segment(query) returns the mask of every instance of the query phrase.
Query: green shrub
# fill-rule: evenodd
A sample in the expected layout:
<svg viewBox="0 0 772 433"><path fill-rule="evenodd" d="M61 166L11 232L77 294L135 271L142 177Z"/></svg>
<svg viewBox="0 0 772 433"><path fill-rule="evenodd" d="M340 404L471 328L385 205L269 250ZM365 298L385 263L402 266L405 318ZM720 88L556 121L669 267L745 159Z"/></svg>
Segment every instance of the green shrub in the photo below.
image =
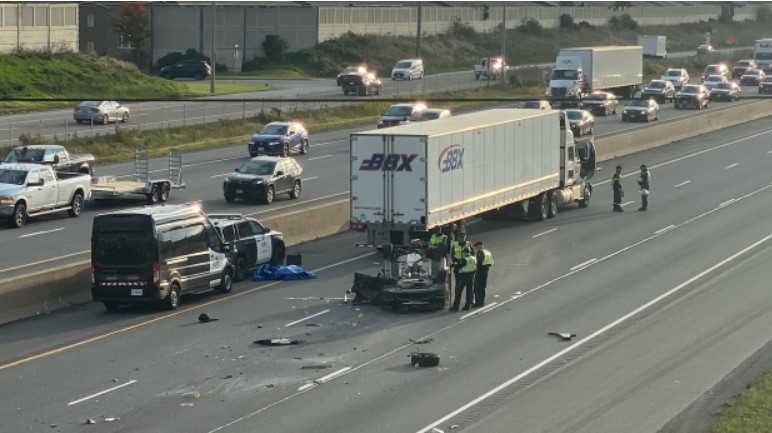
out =
<svg viewBox="0 0 772 433"><path fill-rule="evenodd" d="M613 31L635 30L638 28L638 23L628 14L623 14L620 16L614 16L609 19L609 26Z"/></svg>
<svg viewBox="0 0 772 433"><path fill-rule="evenodd" d="M265 37L265 39L262 44L263 50L266 58L273 61L283 61L288 45L286 40L277 35L270 34Z"/></svg>
<svg viewBox="0 0 772 433"><path fill-rule="evenodd" d="M565 29L575 29L579 27L575 24L574 19L571 15L567 14L562 14L560 17L559 22L560 28Z"/></svg>
<svg viewBox="0 0 772 433"><path fill-rule="evenodd" d="M542 34L543 28L540 23L536 20L532 18L528 19L524 19L521 24L521 25L516 29L522 33L535 35Z"/></svg>

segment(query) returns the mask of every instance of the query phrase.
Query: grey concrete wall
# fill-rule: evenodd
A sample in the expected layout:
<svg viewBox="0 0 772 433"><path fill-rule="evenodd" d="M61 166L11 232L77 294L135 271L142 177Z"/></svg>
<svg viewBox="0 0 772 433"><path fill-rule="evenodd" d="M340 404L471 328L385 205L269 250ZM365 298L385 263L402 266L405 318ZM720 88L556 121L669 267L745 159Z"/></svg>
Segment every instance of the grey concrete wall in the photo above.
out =
<svg viewBox="0 0 772 433"><path fill-rule="evenodd" d="M0 3L0 52L10 52L20 48L32 50L64 49L65 50L78 51L78 3Z"/></svg>

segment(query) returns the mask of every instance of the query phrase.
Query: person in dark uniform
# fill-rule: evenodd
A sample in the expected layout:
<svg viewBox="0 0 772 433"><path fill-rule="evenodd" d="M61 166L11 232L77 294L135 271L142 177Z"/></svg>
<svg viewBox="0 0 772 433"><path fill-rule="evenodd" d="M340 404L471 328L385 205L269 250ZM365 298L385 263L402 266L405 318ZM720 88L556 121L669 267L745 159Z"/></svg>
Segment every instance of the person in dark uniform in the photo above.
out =
<svg viewBox="0 0 772 433"><path fill-rule="evenodd" d="M477 268L474 283L474 302L473 307L479 308L485 306L485 300L488 275L490 269L494 263L493 257L489 250L485 249L482 241L478 241L474 245L476 252Z"/></svg>
<svg viewBox="0 0 772 433"><path fill-rule="evenodd" d="M449 311L454 312L458 311L462 294L466 290L465 304L462 309L465 311L469 310L472 303L474 294L473 289L475 274L477 266L477 259L472 254L471 248L464 248L463 253L463 257L459 260L455 260L458 271L458 275L456 285L454 301Z"/></svg>
<svg viewBox="0 0 772 433"><path fill-rule="evenodd" d="M648 199L650 184L650 173L645 165L641 165L639 170L641 170L638 181L638 185L640 186L641 198L641 207L637 210L642 211L646 211L648 206Z"/></svg>
<svg viewBox="0 0 772 433"><path fill-rule="evenodd" d="M622 166L617 164L616 170L612 178L613 200L613 211L618 212L623 212L621 205L622 197L623 199L624 193L622 187Z"/></svg>

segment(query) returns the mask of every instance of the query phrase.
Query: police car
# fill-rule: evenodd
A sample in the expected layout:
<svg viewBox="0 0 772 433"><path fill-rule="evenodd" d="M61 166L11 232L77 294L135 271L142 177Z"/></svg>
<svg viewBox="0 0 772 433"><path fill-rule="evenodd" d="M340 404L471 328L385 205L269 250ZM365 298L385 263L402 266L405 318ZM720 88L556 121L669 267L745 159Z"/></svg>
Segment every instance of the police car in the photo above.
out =
<svg viewBox="0 0 772 433"><path fill-rule="evenodd" d="M263 226L258 220L235 214L208 215L214 226L221 234L226 243L234 244L233 262L235 266L234 280L240 281L249 277L251 271L263 264L280 265L284 263L286 252L285 245L282 233Z"/></svg>

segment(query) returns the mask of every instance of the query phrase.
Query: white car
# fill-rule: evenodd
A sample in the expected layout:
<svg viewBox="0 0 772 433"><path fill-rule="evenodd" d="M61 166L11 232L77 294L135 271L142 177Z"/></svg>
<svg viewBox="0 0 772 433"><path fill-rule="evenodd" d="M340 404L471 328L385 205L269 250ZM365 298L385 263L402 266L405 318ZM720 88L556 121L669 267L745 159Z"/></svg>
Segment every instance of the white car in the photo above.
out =
<svg viewBox="0 0 772 433"><path fill-rule="evenodd" d="M689 82L690 78L689 74L687 70L682 68L670 68L661 76L661 80L669 81L673 84L676 89L680 90L683 86Z"/></svg>

